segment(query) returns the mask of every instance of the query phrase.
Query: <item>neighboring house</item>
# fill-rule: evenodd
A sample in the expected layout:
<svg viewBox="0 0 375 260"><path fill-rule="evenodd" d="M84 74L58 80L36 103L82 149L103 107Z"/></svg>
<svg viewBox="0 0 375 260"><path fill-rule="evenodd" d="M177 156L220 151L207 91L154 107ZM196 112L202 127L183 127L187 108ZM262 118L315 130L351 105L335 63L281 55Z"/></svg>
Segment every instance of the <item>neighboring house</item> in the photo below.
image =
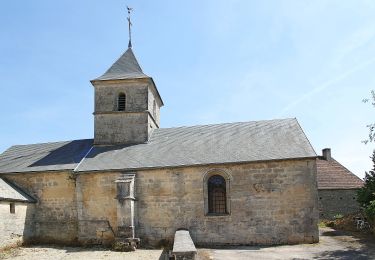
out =
<svg viewBox="0 0 375 260"><path fill-rule="evenodd" d="M317 173L319 201L319 213L321 219L332 219L335 215L339 214L343 215L358 212L360 208L357 199L357 190L362 187L364 183L361 179L351 172L341 164L331 157L331 149L327 148L322 150L322 156L317 157Z"/></svg>
<svg viewBox="0 0 375 260"><path fill-rule="evenodd" d="M142 244L159 245L172 240L177 229L188 229L195 243L199 245L229 245L314 243L318 241L318 197L316 183L316 154L296 119L286 119L167 128L159 128L160 116L159 111L163 103L153 79L143 73L130 47L101 77L91 81L95 90L94 139L13 146L0 155L0 175L20 185L39 200L31 214L33 231L24 238L40 242L96 244L109 244L116 240L137 241L139 237Z"/></svg>
<svg viewBox="0 0 375 260"><path fill-rule="evenodd" d="M14 184L1 178L0 179L0 244L0 248L10 244L15 243L21 240L24 234L28 230L24 230L24 226L31 226L24 224L30 216L28 214L36 201L36 200L25 192L20 188Z"/></svg>

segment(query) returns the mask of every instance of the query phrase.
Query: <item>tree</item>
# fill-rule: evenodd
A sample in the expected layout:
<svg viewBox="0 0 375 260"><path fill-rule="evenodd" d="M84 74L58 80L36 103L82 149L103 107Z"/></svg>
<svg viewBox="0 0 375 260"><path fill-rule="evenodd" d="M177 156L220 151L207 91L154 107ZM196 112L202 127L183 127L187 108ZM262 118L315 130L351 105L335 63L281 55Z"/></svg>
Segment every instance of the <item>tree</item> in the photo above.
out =
<svg viewBox="0 0 375 260"><path fill-rule="evenodd" d="M369 128L369 134L368 139L367 139L363 141L366 145L369 142L375 142L375 123L371 123L366 126ZM373 89L371 92L371 97L370 99L363 99L363 102L366 103L370 101L371 98L371 102L371 103L374 108L375 106L375 92Z"/></svg>
<svg viewBox="0 0 375 260"><path fill-rule="evenodd" d="M374 149L372 157L373 166L372 170L371 170L365 174L364 182L365 182L363 187L359 189L357 193L358 197L357 199L359 203L364 209L366 213L370 219L374 219L375 217L375 151Z"/></svg>

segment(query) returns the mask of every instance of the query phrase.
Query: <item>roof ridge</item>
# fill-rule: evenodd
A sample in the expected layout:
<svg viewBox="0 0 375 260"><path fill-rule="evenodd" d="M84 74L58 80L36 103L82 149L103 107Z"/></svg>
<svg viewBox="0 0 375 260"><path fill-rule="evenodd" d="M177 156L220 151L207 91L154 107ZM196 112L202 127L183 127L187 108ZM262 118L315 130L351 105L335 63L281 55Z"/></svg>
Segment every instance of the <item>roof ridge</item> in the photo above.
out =
<svg viewBox="0 0 375 260"><path fill-rule="evenodd" d="M237 124L251 123L258 122L268 122L277 121L296 120L297 122L299 121L295 118L282 118L278 119L274 119L260 120L242 121L231 122L219 123L206 124L188 125L172 127L165 127L156 129L156 130L161 129L169 129L188 128L193 127L212 126L226 125Z"/></svg>
<svg viewBox="0 0 375 260"><path fill-rule="evenodd" d="M75 168L74 167L73 172L76 172L79 167L85 159L90 153L94 147L93 144L90 149L88 151L82 158Z"/></svg>
<svg viewBox="0 0 375 260"><path fill-rule="evenodd" d="M95 140L92 138L85 138L83 139L75 139L71 140L55 141L51 141L36 143L22 144L18 144L10 146L7 150L13 147L29 146L33 145L37 145L54 144L66 142L78 141L91 140Z"/></svg>

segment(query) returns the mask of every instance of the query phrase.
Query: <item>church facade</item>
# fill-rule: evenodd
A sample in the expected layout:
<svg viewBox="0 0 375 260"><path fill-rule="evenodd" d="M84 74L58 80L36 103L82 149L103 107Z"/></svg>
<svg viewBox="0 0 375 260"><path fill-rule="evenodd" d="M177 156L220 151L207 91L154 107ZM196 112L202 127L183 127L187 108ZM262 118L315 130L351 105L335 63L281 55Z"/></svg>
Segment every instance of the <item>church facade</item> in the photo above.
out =
<svg viewBox="0 0 375 260"><path fill-rule="evenodd" d="M177 229L187 229L196 245L261 245L313 243L318 241L318 203L316 154L296 119L286 119L168 128L160 128L160 109L164 104L152 78L144 74L130 46L127 51L100 77L91 81L95 91L94 138L90 139L28 145L13 146L0 155L0 178L24 191L31 198L24 213L25 224L23 234L25 240L38 243L87 244L98 244L109 245L120 238L132 239L144 245L161 246L172 241Z"/></svg>

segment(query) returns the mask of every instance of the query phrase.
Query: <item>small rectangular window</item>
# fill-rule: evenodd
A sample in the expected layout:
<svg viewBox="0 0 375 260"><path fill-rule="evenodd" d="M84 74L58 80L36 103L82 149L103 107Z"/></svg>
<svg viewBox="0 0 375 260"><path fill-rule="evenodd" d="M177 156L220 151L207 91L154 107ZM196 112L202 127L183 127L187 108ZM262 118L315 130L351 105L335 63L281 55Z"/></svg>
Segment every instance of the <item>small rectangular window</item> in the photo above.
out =
<svg viewBox="0 0 375 260"><path fill-rule="evenodd" d="M124 93L120 93L118 97L118 111L125 111L126 105L126 97Z"/></svg>
<svg viewBox="0 0 375 260"><path fill-rule="evenodd" d="M10 212L11 214L15 214L15 203L10 203Z"/></svg>

